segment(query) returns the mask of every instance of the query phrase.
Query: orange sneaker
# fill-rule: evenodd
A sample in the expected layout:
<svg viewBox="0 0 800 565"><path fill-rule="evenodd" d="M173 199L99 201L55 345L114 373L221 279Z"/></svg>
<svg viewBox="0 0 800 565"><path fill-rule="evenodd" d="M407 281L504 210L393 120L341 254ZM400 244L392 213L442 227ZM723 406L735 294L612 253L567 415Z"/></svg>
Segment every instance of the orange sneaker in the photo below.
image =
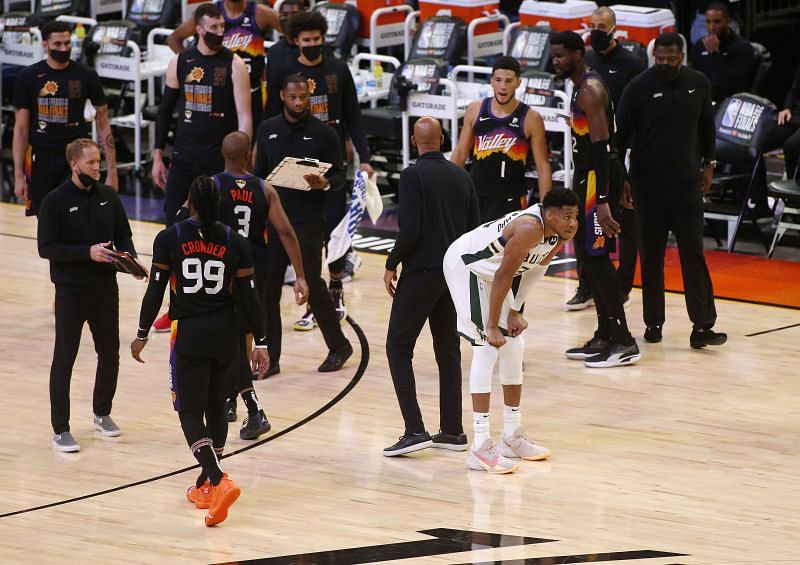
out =
<svg viewBox="0 0 800 565"><path fill-rule="evenodd" d="M189 501L195 504L196 508L201 509L208 509L211 505L213 494L213 490L210 483L207 479L204 484L199 487L193 486L186 490L186 496Z"/></svg>
<svg viewBox="0 0 800 565"><path fill-rule="evenodd" d="M205 517L205 525L210 527L218 524L222 522L227 518L229 509L239 497L241 493L240 488L224 473L220 483L215 487L211 486L212 494L212 500L208 513Z"/></svg>
<svg viewBox="0 0 800 565"><path fill-rule="evenodd" d="M153 330L158 333L170 332L171 326L171 320L168 312L156 319L156 320L153 324Z"/></svg>

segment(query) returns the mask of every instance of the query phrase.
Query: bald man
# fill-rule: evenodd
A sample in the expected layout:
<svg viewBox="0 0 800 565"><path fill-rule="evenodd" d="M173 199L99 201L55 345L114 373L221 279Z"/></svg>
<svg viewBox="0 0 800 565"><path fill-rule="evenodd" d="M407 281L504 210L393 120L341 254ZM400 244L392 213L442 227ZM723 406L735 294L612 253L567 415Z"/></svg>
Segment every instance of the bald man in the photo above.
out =
<svg viewBox="0 0 800 565"><path fill-rule="evenodd" d="M467 439L461 421L461 367L456 312L443 275L443 258L450 244L464 233L478 225L480 216L475 188L469 174L462 168L448 161L440 150L444 140L440 123L432 117L423 117L416 122L411 140L419 155L416 163L402 171L399 183L399 234L393 250L386 261L384 284L393 302L389 323L386 346L389 367L406 429L399 441L383 450L385 456L396 456L426 448L430 446L460 451L467 450ZM426 320L428 320L439 374L440 406L439 433L431 437L425 428L417 399L412 362L414 347ZM398 267L401 263L402 273L398 281Z"/></svg>

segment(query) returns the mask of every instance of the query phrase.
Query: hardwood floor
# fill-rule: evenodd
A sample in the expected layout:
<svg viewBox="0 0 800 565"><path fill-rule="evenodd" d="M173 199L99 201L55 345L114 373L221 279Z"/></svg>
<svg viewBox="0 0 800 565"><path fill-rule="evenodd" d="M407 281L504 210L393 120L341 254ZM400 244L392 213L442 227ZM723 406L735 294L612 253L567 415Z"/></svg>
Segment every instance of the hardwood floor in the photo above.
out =
<svg viewBox="0 0 800 565"><path fill-rule="evenodd" d="M465 454L431 449L403 458L384 458L380 451L402 433L402 423L388 372L384 348L390 301L382 287L383 257L368 254L356 279L345 287L349 313L367 336L370 362L360 380L328 410L279 437L223 460L223 467L242 488L242 495L221 527L204 528L202 511L194 509L183 496L198 471L172 472L194 464L171 407L167 378L167 335L153 335L140 366L129 356L128 345L134 334L144 283L120 275L121 369L113 415L124 432L120 438L103 438L91 429L91 399L96 357L86 330L72 380L72 431L83 448L75 455L52 451L48 391L53 334L53 291L46 262L36 255L35 221L23 218L20 207L0 204L0 379L3 384L0 454L3 492L0 498L0 563L211 563L257 560L262 563L356 563L406 558L406 563L567 563L615 561L661 565L727 563L778 564L800 563L800 374L797 359L800 311L719 300L719 329L730 334L728 345L699 352L688 348L689 326L682 295L668 295L664 342L653 346L642 341L641 296L635 290L628 319L645 355L636 367L594 371L563 357L563 350L586 340L594 327L594 311L564 312L561 305L574 291L574 283L547 276L536 289L536 307L526 337L523 423L530 436L553 450L550 462L524 462L515 475L491 476L464 468ZM302 421L342 393L357 375L360 347L342 371L328 375L315 372L325 353L319 331L294 333L290 326L300 313L284 292L284 350L281 375L255 385L274 428L269 437ZM418 395L429 431L438 430L438 386L427 327L416 348ZM159 226L134 222L136 247L145 254ZM495 393L492 408L493 436L501 430L501 397ZM230 427L229 452L252 444L237 438L241 420ZM466 536L449 530L505 534L497 538ZM439 541L418 532L442 528ZM463 367L469 367L470 349L462 344ZM470 431L465 370L465 427ZM528 543L512 536L538 538L543 543ZM359 340L351 327L344 331L355 344ZM781 331L748 335L795 324Z"/></svg>

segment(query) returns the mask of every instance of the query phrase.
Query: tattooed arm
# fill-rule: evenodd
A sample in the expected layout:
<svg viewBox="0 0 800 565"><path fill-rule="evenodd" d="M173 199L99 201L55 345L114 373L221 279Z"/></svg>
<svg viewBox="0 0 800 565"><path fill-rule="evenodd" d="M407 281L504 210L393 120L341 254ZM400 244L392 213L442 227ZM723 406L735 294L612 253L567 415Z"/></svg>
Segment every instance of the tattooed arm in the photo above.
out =
<svg viewBox="0 0 800 565"><path fill-rule="evenodd" d="M104 105L96 107L96 123L97 127L98 143L102 152L105 156L108 174L107 173L106 183L118 191L119 186L118 183L115 145L108 114L108 106Z"/></svg>

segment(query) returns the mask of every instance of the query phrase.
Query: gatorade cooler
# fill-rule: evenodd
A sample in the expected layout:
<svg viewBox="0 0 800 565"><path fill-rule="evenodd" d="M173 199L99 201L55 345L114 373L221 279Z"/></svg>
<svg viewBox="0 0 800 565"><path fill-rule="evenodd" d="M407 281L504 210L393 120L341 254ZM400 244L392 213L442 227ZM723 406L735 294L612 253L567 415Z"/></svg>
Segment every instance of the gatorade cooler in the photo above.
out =
<svg viewBox="0 0 800 565"><path fill-rule="evenodd" d="M473 19L499 14L499 0L419 0L420 19L424 20L437 15L459 17L469 24ZM476 27L475 34L480 35L499 32L499 24L494 22L482 24Z"/></svg>
<svg viewBox="0 0 800 565"><path fill-rule="evenodd" d="M638 42L645 46L664 32L675 31L676 21L672 10L617 4L609 7L616 13L617 27L616 37Z"/></svg>
<svg viewBox="0 0 800 565"><path fill-rule="evenodd" d="M405 5L405 0L357 0L354 2L351 0L328 0L338 4L350 3L356 6L361 16L361 23L359 33L359 37L370 38L370 20L373 12L378 9L402 5ZM387 14L378 18L378 25L399 24L403 24L408 12L399 12L392 14Z"/></svg>
<svg viewBox="0 0 800 565"><path fill-rule="evenodd" d="M563 3L550 2L531 0L525 0L521 5L519 13L521 26L541 26L550 27L557 31L579 30L587 29L591 15L597 8L596 2L587 0L567 0Z"/></svg>

